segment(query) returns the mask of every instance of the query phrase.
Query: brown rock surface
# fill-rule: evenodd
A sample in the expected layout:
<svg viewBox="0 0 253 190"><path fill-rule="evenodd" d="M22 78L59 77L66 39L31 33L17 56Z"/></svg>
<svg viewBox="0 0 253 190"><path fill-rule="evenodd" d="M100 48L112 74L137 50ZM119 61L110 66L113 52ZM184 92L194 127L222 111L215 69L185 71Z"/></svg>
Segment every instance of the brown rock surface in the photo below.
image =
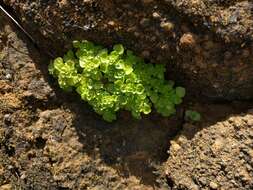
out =
<svg viewBox="0 0 253 190"><path fill-rule="evenodd" d="M171 156L166 166L167 170L167 182L162 163L167 160L168 142L180 131L183 121L181 108L175 117L169 118L162 118L154 114L139 121L134 120L125 112L119 113L119 120L111 124L106 123L75 95L62 92L54 80L48 76L47 65L49 61L48 57L37 49L14 27L0 15L0 189L104 189L130 190L137 189L170 189L172 181L174 188L182 187L219 189L222 183L225 190L234 187L241 190L249 190L252 186L252 163L250 159L252 155L252 118L250 113L245 116L239 116L226 120L227 115L245 112L240 108L242 104L253 107L251 102L239 102L223 104L210 104L205 99L205 103L192 108L202 113L201 127L212 126L201 131L198 125L188 123L184 126L182 134L186 136L171 143ZM239 50L230 44L226 46L222 42L206 36L208 31L196 31L186 19L181 25L174 21L185 20L162 3L155 8L157 1L151 0L143 1L145 7L137 1L131 2L131 6L125 1L58 1L54 0L46 1L13 1L4 1L20 12L15 12L31 31L41 45L53 51L58 49L61 54L64 45L70 44L70 35L74 38L87 38L109 46L115 42L121 42L152 61L173 60L185 72L190 67L196 68L196 60L202 63L197 66L202 69L202 74L189 71L188 75L198 91L212 93L208 82L195 80L202 75L208 78L213 75L213 71L222 72L220 68L224 66L224 72L234 68L238 74L232 78L226 87L230 89L232 85L243 85L235 88L246 90L236 91L226 97L235 97L240 94L244 98L250 95L251 75L251 66L243 63L236 67L238 60L250 63L251 50L247 44ZM72 26L63 28L59 21L75 19L83 24L82 29L72 30ZM192 152L194 148L207 161L195 168ZM103 14L103 19L98 26L94 26L91 31L86 31L85 23L96 21ZM226 78L217 74L210 82L223 83ZM225 65L213 61L220 58L223 53L227 61ZM87 15L82 17L77 13L75 18L74 11L81 11L83 6ZM64 18L57 17L64 11L68 14L74 15ZM214 172L220 172L220 181L214 180ZM239 75L247 77L240 81L236 80ZM222 156L230 159L220 162ZM214 69L210 70L209 62L213 64ZM82 4L81 8L73 5L78 3ZM222 128L228 134L223 136ZM184 164L189 165L190 173ZM219 163L223 164L220 168L216 167ZM229 146L226 142L231 142L233 146ZM141 9L145 8L146 12L142 13ZM128 14L120 17L122 12ZM59 29L56 33L51 29ZM129 32L121 32L125 28ZM223 89L220 94L228 91ZM237 170L231 170L234 165ZM201 173L204 169L206 176ZM53 18L52 13L58 15ZM180 39L184 43L180 46ZM225 121L214 125L218 121ZM228 160L231 165L226 166ZM187 103L192 104L188 98ZM188 176L182 181L182 177ZM191 183L193 178L195 185ZM101 28L105 24L105 29ZM234 63L235 67L230 66ZM207 87L200 90L203 86Z"/></svg>
<svg viewBox="0 0 253 190"><path fill-rule="evenodd" d="M39 45L52 54L62 55L63 51L70 47L72 39L87 39L110 47L115 43L121 43L133 50L138 54L155 63L162 62L167 64L169 69L168 76L184 84L190 93L216 99L227 100L242 99L251 99L253 95L253 55L252 41L253 37L252 0L234 0L230 1L220 0L162 0L150 1L106 0L100 1L90 0L86 1L74 0L62 1L58 0L42 1L37 0L32 2L28 0L21 1L17 0L3 0L34 37ZM192 36L190 40L189 33Z"/></svg>
<svg viewBox="0 0 253 190"><path fill-rule="evenodd" d="M0 15L0 40L5 39L5 43L0 43L0 54L4 55L0 61L0 184L0 189L23 189L27 190L34 189L53 189L106 189L128 190L137 189L153 189L166 185L165 181L157 182L160 176L153 173L158 171L161 162L165 160L168 138L170 138L179 130L180 118L177 116L169 120L158 116L149 117L139 121L133 119L123 112L119 116L119 120L111 124L106 123L75 95L62 92L52 81L47 72L47 64L49 60L26 40L24 36L13 27Z"/></svg>
<svg viewBox="0 0 253 190"><path fill-rule="evenodd" d="M205 126L206 128L196 133L193 138L189 138L189 133L191 126L185 125L178 138L171 142L170 152L170 156L165 166L166 174L170 185L172 189L192 189L207 190L218 189L229 190L233 189L244 190L248 190L253 189L253 126L253 113L252 111L244 115L232 116L225 121L218 122L218 123L211 126Z"/></svg>

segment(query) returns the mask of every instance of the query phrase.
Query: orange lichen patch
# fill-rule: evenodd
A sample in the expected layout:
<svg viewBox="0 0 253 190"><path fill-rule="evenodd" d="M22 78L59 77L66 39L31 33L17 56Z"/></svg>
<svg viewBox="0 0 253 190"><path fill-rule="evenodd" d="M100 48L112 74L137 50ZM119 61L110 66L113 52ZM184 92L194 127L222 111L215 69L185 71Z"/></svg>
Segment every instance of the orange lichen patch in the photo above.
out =
<svg viewBox="0 0 253 190"><path fill-rule="evenodd" d="M191 33L185 33L180 39L180 46L185 47L192 47L196 45L196 41L195 36Z"/></svg>
<svg viewBox="0 0 253 190"><path fill-rule="evenodd" d="M19 108L21 104L21 102L17 96L17 95L11 93L7 93L3 95L0 98L0 106L1 104L5 107L12 108Z"/></svg>
<svg viewBox="0 0 253 190"><path fill-rule="evenodd" d="M4 80L0 80L0 93L3 92L10 90L12 87Z"/></svg>

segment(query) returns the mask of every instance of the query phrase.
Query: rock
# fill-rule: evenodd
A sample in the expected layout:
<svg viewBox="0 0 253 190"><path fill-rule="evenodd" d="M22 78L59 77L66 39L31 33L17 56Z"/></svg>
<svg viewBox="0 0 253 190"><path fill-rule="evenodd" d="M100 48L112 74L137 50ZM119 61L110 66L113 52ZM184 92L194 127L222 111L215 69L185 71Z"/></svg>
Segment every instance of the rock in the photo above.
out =
<svg viewBox="0 0 253 190"><path fill-rule="evenodd" d="M170 22L161 22L160 27L161 25L161 29L162 27L165 31L170 32L174 29L174 24Z"/></svg>
<svg viewBox="0 0 253 190"><path fill-rule="evenodd" d="M174 141L171 141L171 145L170 149L172 149L169 151L173 152L176 152L180 150L181 148L181 146Z"/></svg>
<svg viewBox="0 0 253 190"><path fill-rule="evenodd" d="M249 113L236 116L232 116L226 121L220 122L211 126L199 126L203 129L196 133L192 138L185 141L180 141L180 138L187 136L188 131L183 130L177 138L172 144L169 151L170 156L165 165L165 171L167 178L171 180L170 184L174 184L171 187L176 190L183 189L191 189L192 185L188 179L193 179L198 189L220 189L221 186L224 189L235 189L248 190L253 188L253 163L250 155L252 155L253 133L252 125L247 124L253 120L253 115ZM180 148L178 148L176 144L180 144Z"/></svg>
<svg viewBox="0 0 253 190"><path fill-rule="evenodd" d="M10 184L7 184L0 186L0 189L3 190L11 190L12 189L12 185Z"/></svg>
<svg viewBox="0 0 253 190"><path fill-rule="evenodd" d="M85 122L95 123L98 118L92 120L87 118L89 114L71 112L68 108L80 108L87 111L88 109L83 105L67 106L66 103L68 98L64 99L64 93L57 97L58 104L51 95L56 88L51 88L47 81L47 64L38 64L43 62L48 64L49 60L45 61L45 55L41 54L15 27L9 27L9 23L5 19L2 23L2 16L0 13L0 40L4 28L10 28L9 36L6 43L4 49L9 56L6 56L3 64L0 64L0 190L23 189L92 189L96 186L102 189L129 189L146 189L136 177L135 180L126 180L118 174L116 170L94 158L93 149L97 144L92 145L85 143L85 149L81 142L91 138L93 143L97 143L93 136L82 138L77 133L78 126L85 129L83 134L91 130L86 131L88 124ZM73 116L80 115L80 117L85 118L83 126L74 122ZM12 80L8 81L4 79L7 71L12 73ZM90 145L91 149L91 157L86 151ZM93 133L100 133L93 128L90 128ZM41 74L45 70L45 75ZM41 2L43 5L46 1Z"/></svg>
<svg viewBox="0 0 253 190"><path fill-rule="evenodd" d="M215 182L210 182L209 187L210 185L210 188L215 190L216 188L217 190L218 186Z"/></svg>
<svg viewBox="0 0 253 190"><path fill-rule="evenodd" d="M215 34L227 41L230 42L232 41L242 43L253 39L253 22L251 18L252 16L252 12L251 10L253 6L252 1L248 0L242 1L222 1L216 0L212 1L208 0L166 0L166 2L182 14L186 14L190 19L193 14L194 16L192 19L196 25L203 26L210 30L215 31Z"/></svg>
<svg viewBox="0 0 253 190"><path fill-rule="evenodd" d="M183 34L183 35L180 39L180 46L183 47L190 47L188 48L192 47L191 48L195 46L196 45L196 41L193 34L189 33L185 33L187 34Z"/></svg>
<svg viewBox="0 0 253 190"><path fill-rule="evenodd" d="M159 13L157 12L153 12L152 16L154 17L152 18L160 18L161 17Z"/></svg>
<svg viewBox="0 0 253 190"><path fill-rule="evenodd" d="M33 37L41 48L49 54L56 56L61 55L69 49L74 39L85 39L110 47L116 43L121 43L127 48L132 50L139 55L145 50L152 48L149 55L146 59L156 63L168 63L168 76L175 76L174 80L191 89L190 94L216 100L223 100L250 99L253 95L253 57L248 55L253 53L252 43L253 37L252 2L248 0L236 2L227 0L226 3L219 3L225 1L193 0L168 0L158 1L148 0L128 1L124 0L116 1L109 0L101 1L72 1L65 3L59 0L51 1L36 1L32 3L28 0L21 1L17 0L4 0L5 4L12 8L18 18L22 18L22 24ZM169 64L171 59L176 65Z"/></svg>

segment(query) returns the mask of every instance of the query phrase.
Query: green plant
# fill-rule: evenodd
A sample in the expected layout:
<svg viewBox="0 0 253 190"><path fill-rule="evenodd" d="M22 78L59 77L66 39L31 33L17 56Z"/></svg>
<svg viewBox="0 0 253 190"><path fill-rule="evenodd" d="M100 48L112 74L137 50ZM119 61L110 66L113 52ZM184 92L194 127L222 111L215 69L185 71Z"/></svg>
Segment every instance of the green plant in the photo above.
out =
<svg viewBox="0 0 253 190"><path fill-rule="evenodd" d="M95 45L88 41L74 41L73 44L75 53L71 50L62 58L56 58L49 66L49 71L54 77L58 79L59 86L66 91L70 91L74 89L78 92L83 100L88 102L98 114L102 115L106 121L112 121L116 119L116 112L121 109L129 110L135 118L141 118L141 114L149 114L153 104L157 111L157 112L166 117L175 113L175 105L180 104L185 94L185 89L181 87L174 88L174 82L164 80L165 65L161 64L151 65L153 64L147 64L140 58L136 56L129 50L125 51L123 46L119 44L114 46L111 52L100 46Z"/></svg>
<svg viewBox="0 0 253 190"><path fill-rule="evenodd" d="M185 118L192 121L196 122L201 120L201 116L200 113L199 113L196 111L191 110L187 110L185 113Z"/></svg>

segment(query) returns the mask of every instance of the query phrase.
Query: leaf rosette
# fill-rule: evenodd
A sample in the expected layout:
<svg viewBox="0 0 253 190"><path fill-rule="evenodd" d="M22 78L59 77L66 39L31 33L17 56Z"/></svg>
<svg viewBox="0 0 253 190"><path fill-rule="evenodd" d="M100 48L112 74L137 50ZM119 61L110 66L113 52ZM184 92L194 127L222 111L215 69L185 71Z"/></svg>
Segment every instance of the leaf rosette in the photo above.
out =
<svg viewBox="0 0 253 190"><path fill-rule="evenodd" d="M102 115L103 119L110 122L116 119L116 112L122 109L130 111L135 118L141 118L141 114L149 114L152 110L153 106L158 113L166 117L170 116L176 112L175 106L181 103L182 99L185 95L185 89L182 87L174 87L174 82L165 80L164 74L166 70L164 64L147 64L140 58L134 55L132 51L127 50L120 44L114 46L111 52L104 48L87 41L73 41L74 50L67 51L63 58L56 58L49 66L49 73L57 78L60 88L66 91L74 90L80 95L83 100L88 102L93 108L96 113Z"/></svg>

